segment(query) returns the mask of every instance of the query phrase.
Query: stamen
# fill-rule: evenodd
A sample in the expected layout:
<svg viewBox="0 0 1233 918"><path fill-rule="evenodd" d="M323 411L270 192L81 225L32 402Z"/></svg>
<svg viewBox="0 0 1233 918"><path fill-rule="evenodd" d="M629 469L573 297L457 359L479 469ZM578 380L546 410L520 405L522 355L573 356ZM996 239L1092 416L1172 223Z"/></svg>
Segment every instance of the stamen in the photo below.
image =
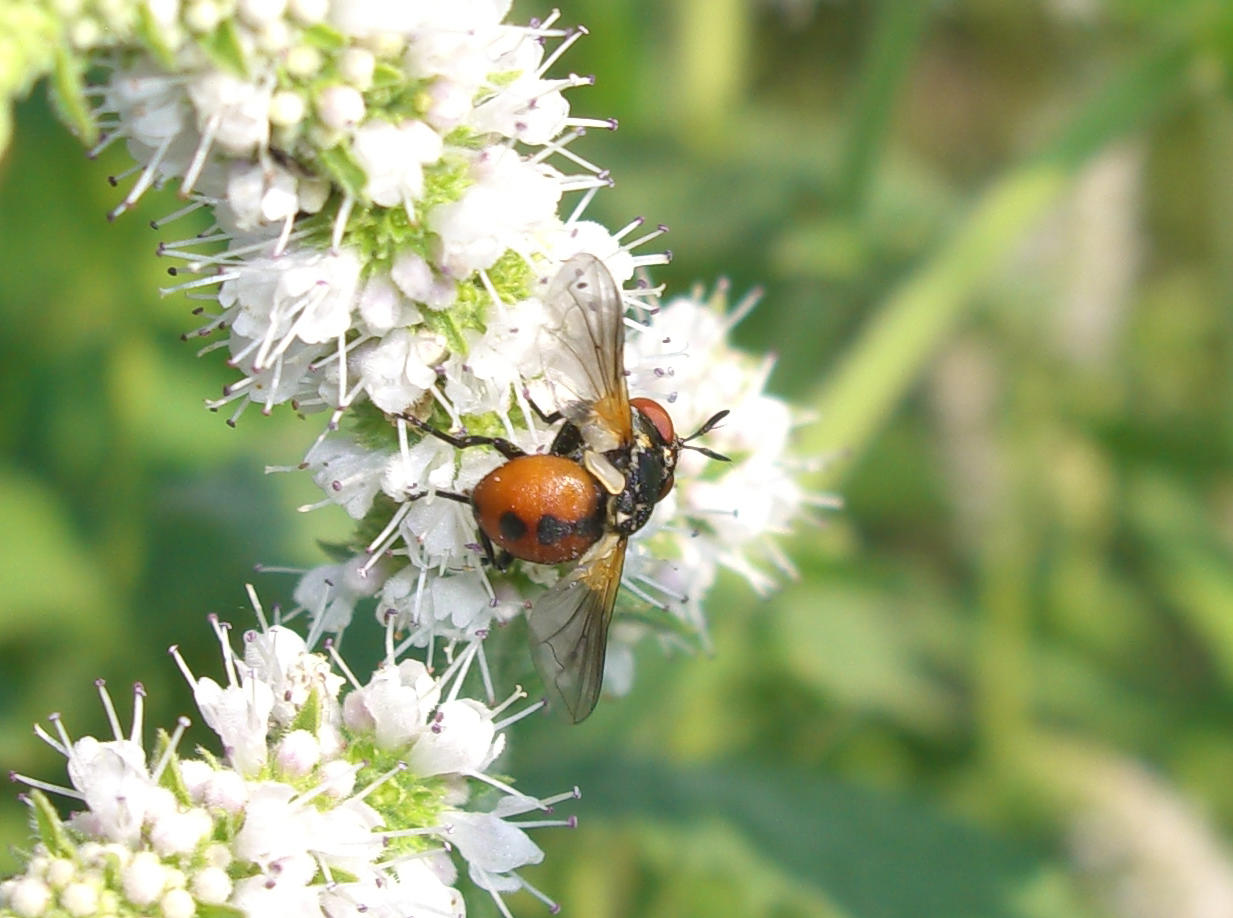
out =
<svg viewBox="0 0 1233 918"><path fill-rule="evenodd" d="M230 342L224 340L219 340L206 345L196 351L196 356L199 358L214 351L226 348Z"/></svg>
<svg viewBox="0 0 1233 918"><path fill-rule="evenodd" d="M248 401L243 401L232 414L225 423L230 427L235 428L240 417L247 408L252 403Z"/></svg>
<svg viewBox="0 0 1233 918"><path fill-rule="evenodd" d="M463 653L456 659L449 663L448 667L438 680L438 687L443 687L447 681L453 677L461 667L469 666L475 652L476 644L472 642L467 645ZM457 686L454 686L454 693L446 700L454 700L457 695ZM427 659L432 659L431 653ZM461 681L461 675L458 680Z"/></svg>
<svg viewBox="0 0 1233 918"><path fill-rule="evenodd" d="M497 706L492 708L490 712L490 717L494 717L514 703L529 696L520 684L517 684L511 694L502 702Z"/></svg>
<svg viewBox="0 0 1233 918"><path fill-rule="evenodd" d="M212 233L207 231L185 239L160 242L157 248L157 254L177 257L188 258L188 254L179 254L180 250L198 246L227 242L232 240L233 236L229 233L221 231ZM184 209L185 211L194 206L206 206L204 202L199 199Z"/></svg>
<svg viewBox="0 0 1233 918"><path fill-rule="evenodd" d="M278 257L284 253L291 238L295 217L295 213L289 213L285 219L283 227L273 251L274 257Z"/></svg>
<svg viewBox="0 0 1233 918"><path fill-rule="evenodd" d="M386 659L390 665L396 665L395 651L393 638L397 616L392 609L385 614L385 634L384 636Z"/></svg>
<svg viewBox="0 0 1233 918"><path fill-rule="evenodd" d="M724 317L724 332L729 332L747 316L761 300L765 290L761 287L754 287L740 300L729 314ZM726 291L727 282L721 281Z"/></svg>
<svg viewBox="0 0 1233 918"><path fill-rule="evenodd" d="M523 799L535 809L547 811L548 807L543 802L520 791L496 778L481 772L473 771L461 772L467 776L488 784L493 787L513 797Z"/></svg>
<svg viewBox="0 0 1233 918"><path fill-rule="evenodd" d="M566 193L579 190L595 189L611 187L614 183L607 169L594 176L583 175L571 176L563 176L558 183L562 193Z"/></svg>
<svg viewBox="0 0 1233 918"><path fill-rule="evenodd" d="M10 772L9 777L12 782L24 784L32 788L78 800L85 800L84 794L72 788L53 784L29 777L16 772Z"/></svg>
<svg viewBox="0 0 1233 918"><path fill-rule="evenodd" d="M400 506L392 517L390 521L364 550L371 555L375 555L382 546L392 537L396 537L398 526L410 511L413 505L409 500ZM356 478L362 477L357 474Z"/></svg>
<svg viewBox="0 0 1233 918"><path fill-rule="evenodd" d="M477 655L481 676L481 681L485 691L485 699L490 706L495 698L495 690L481 640L475 641L478 648ZM487 582L487 578L481 573L481 577L486 586L491 589ZM495 715L496 709L489 716Z"/></svg>
<svg viewBox="0 0 1233 918"><path fill-rule="evenodd" d="M619 241L635 229L641 227L645 222L645 217L639 216L632 220L619 230L613 234L613 239Z"/></svg>
<svg viewBox="0 0 1233 918"><path fill-rule="evenodd" d="M177 720L177 726L169 738L166 746L152 773L152 779L157 783L174 755L185 732L192 722L186 717L180 716Z"/></svg>
<svg viewBox="0 0 1233 918"><path fill-rule="evenodd" d="M197 684L197 680L193 675L186 662L180 653L178 645L170 645L168 652L173 658L181 672L191 688L195 688Z"/></svg>
<svg viewBox="0 0 1233 918"><path fill-rule="evenodd" d="M108 220L114 220L133 206L155 180L158 168L172 142L177 135L173 134L166 137L153 154L148 164L138 180L126 196L108 215Z"/></svg>
<svg viewBox="0 0 1233 918"><path fill-rule="evenodd" d="M394 767L382 775L377 777L365 788L352 796L350 800L360 801L397 775L406 770L408 766L405 762L399 761Z"/></svg>
<svg viewBox="0 0 1233 918"><path fill-rule="evenodd" d="M251 606L263 632L269 631L269 627L264 610L254 587L251 583L246 583L245 589L250 601Z"/></svg>
<svg viewBox="0 0 1233 918"><path fill-rule="evenodd" d="M334 222L331 240L331 252L337 253L341 245L342 238L345 231L347 221L355 203L355 198L349 193L345 193Z"/></svg>
<svg viewBox="0 0 1233 918"><path fill-rule="evenodd" d="M634 256L633 260L636 268L642 268L660 265L666 265L670 263L672 259L672 254L670 250L664 252L646 255Z"/></svg>
<svg viewBox="0 0 1233 918"><path fill-rule="evenodd" d="M503 918L513 918L502 897L495 887L487 872L472 862L470 869L478 884L489 892Z"/></svg>
<svg viewBox="0 0 1233 918"><path fill-rule="evenodd" d="M382 831L379 834L382 839L389 839L430 835L450 834L453 831L451 826L445 824L437 826L410 829L404 829L389 831Z"/></svg>
<svg viewBox="0 0 1233 918"><path fill-rule="evenodd" d="M635 575L635 579L657 590L661 593L678 602L683 603L689 598L685 595L674 590L644 574L640 573Z"/></svg>
<svg viewBox="0 0 1233 918"><path fill-rule="evenodd" d="M555 828L568 828L572 829L577 828L578 823L578 819L576 815L572 815L561 819L520 821L511 820L507 820L507 824L516 826L522 829Z"/></svg>
<svg viewBox="0 0 1233 918"><path fill-rule="evenodd" d="M555 915L559 913L561 909L560 904L550 898L520 875L519 879L526 890L542 902L547 906L550 914ZM572 828L576 827L576 819L572 816L573 823L568 827Z"/></svg>
<svg viewBox="0 0 1233 918"><path fill-rule="evenodd" d="M133 688L134 699L133 704L133 720L129 740L136 745L141 745L144 722L144 700L146 693L142 683L136 681Z"/></svg>
<svg viewBox="0 0 1233 918"><path fill-rule="evenodd" d="M119 130L114 130L104 135L97 144L86 153L87 158L94 159L115 142L128 136L127 131Z"/></svg>
<svg viewBox="0 0 1233 918"><path fill-rule="evenodd" d="M324 642L326 651L345 678L352 684L353 688L358 689L362 688L362 684L347 665L339 653L333 640L328 640Z"/></svg>
<svg viewBox="0 0 1233 918"><path fill-rule="evenodd" d="M584 26L579 25L567 33L565 38L541 64L535 73L537 79L541 78L570 47L589 32Z"/></svg>
<svg viewBox="0 0 1233 918"><path fill-rule="evenodd" d="M543 803L547 805L550 809L558 803L568 800L577 800L582 798L582 792L578 786L574 786L570 791L564 792L547 798L543 798Z"/></svg>
<svg viewBox="0 0 1233 918"><path fill-rule="evenodd" d="M209 614L208 619L220 646L225 671L227 675L229 686L236 686L239 682L235 656L230 644L228 636L229 624L220 621L217 615Z"/></svg>
<svg viewBox="0 0 1233 918"><path fill-rule="evenodd" d="M659 224L656 229L633 241L623 244L622 248L628 251L638 247L643 244L668 232L668 227L664 224Z"/></svg>
<svg viewBox="0 0 1233 918"><path fill-rule="evenodd" d="M583 136L585 132L579 128L575 130L564 132L542 147L539 152L529 159L529 163L536 164L540 163L556 153L564 153L566 147L575 140ZM599 172L598 167L590 171Z"/></svg>
<svg viewBox="0 0 1233 918"><path fill-rule="evenodd" d="M33 729L36 736L60 754L67 757L71 754L71 748L62 744L50 735L46 731L41 725L36 724Z"/></svg>
<svg viewBox="0 0 1233 918"><path fill-rule="evenodd" d="M61 742L67 748L71 750L73 743L66 729L63 725L61 717L59 713L52 713L48 718L54 725Z"/></svg>
<svg viewBox="0 0 1233 918"><path fill-rule="evenodd" d="M656 599L627 578L622 578L622 586L641 600L654 607L666 611L671 611L670 607L660 600Z"/></svg>
<svg viewBox="0 0 1233 918"><path fill-rule="evenodd" d="M150 221L151 228L157 230L207 205L205 201L198 199L173 212L162 217Z"/></svg>
<svg viewBox="0 0 1233 918"><path fill-rule="evenodd" d="M600 186L595 186L588 189L573 211L565 221L567 226L577 223L598 192Z"/></svg>
<svg viewBox="0 0 1233 918"><path fill-rule="evenodd" d="M502 731L521 720L537 712L546 706L546 701L541 698L515 714L500 721L494 723L494 729L498 732Z"/></svg>
<svg viewBox="0 0 1233 918"><path fill-rule="evenodd" d="M158 288L160 295L165 296L175 293L223 284L240 276L238 272L221 272L219 274L186 282L169 287L162 287Z"/></svg>
<svg viewBox="0 0 1233 918"><path fill-rule="evenodd" d="M615 118L598 118L576 117L571 116L566 118L564 123L569 127L595 128L604 130L615 131L619 129L619 121ZM593 77L586 82L593 83Z"/></svg>
<svg viewBox="0 0 1233 918"><path fill-rule="evenodd" d="M202 132L201 139L195 151L194 156L186 170L180 186L180 195L185 198L190 194L203 169L214 139L222 120L222 111L216 111L208 120Z"/></svg>
<svg viewBox="0 0 1233 918"><path fill-rule="evenodd" d="M542 37L558 37L567 33L563 30L549 30L550 26L560 18L561 11L555 7L544 20L533 26L529 31Z"/></svg>
<svg viewBox="0 0 1233 918"><path fill-rule="evenodd" d="M564 158L580 166L588 171L597 175L605 171L603 168L593 163L561 145L557 147L552 151L560 155ZM582 133L580 129L574 136L581 136Z"/></svg>
<svg viewBox="0 0 1233 918"><path fill-rule="evenodd" d="M106 690L105 679L95 679L95 685L100 697L115 740L119 741L124 738L122 729L110 695Z"/></svg>

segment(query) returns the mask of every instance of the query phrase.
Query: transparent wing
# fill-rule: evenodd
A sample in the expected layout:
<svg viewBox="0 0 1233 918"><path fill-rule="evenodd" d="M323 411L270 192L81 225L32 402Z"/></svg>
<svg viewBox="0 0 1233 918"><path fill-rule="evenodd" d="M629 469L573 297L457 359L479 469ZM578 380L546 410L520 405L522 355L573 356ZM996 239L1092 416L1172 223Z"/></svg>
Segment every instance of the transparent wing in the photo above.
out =
<svg viewBox="0 0 1233 918"><path fill-rule="evenodd" d="M632 427L623 362L624 334L622 292L603 263L593 255L584 253L572 256L552 279L544 299L546 312L545 326L555 345L544 356L544 372L553 388L568 394L557 406L581 431L590 448L601 451L628 445L632 440Z"/></svg>
<svg viewBox="0 0 1233 918"><path fill-rule="evenodd" d="M609 534L588 552L574 569L535 602L528 616L533 660L546 688L550 703L560 703L575 723L585 719L595 707L602 687L607 636L616 596L619 589L626 547L626 539Z"/></svg>

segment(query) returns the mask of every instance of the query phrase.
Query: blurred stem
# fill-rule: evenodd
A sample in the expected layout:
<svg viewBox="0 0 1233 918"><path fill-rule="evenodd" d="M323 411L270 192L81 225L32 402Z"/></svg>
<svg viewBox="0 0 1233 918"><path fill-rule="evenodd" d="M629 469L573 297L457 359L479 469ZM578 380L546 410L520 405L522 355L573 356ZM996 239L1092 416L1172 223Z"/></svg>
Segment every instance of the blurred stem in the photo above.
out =
<svg viewBox="0 0 1233 918"><path fill-rule="evenodd" d="M838 174L837 203L842 212L855 216L863 211L872 178L878 166L897 97L924 31L930 5L926 0L881 0L877 3L869 44L866 50L860 76L856 84L850 114L850 129L845 142Z"/></svg>
<svg viewBox="0 0 1233 918"><path fill-rule="evenodd" d="M146 550L141 523L141 482L143 476L136 413L146 406L141 395L149 390L148 381L157 375L137 333L121 334L110 353L106 382L107 401L110 417L109 461L104 472L100 501L106 508L107 526L101 541L111 582L120 595L131 596L139 606L141 598L134 596Z"/></svg>
<svg viewBox="0 0 1233 918"><path fill-rule="evenodd" d="M749 0L680 0L674 5L678 46L678 90L676 95L686 140L696 145L709 144L731 124L731 112L740 104L749 69Z"/></svg>
<svg viewBox="0 0 1233 918"><path fill-rule="evenodd" d="M1030 611L1026 586L1031 582L1030 566L1036 555L1018 520L1003 520L989 532L990 542L984 554L980 595L981 616L974 665L977 726L984 752L995 767L995 774L1011 765L1029 728L1031 689L1026 649L1030 644Z"/></svg>
<svg viewBox="0 0 1233 918"><path fill-rule="evenodd" d="M1044 154L1012 170L987 190L943 248L889 297L813 400L821 418L805 434L804 449L817 456L842 450L854 455L861 453L922 374L935 349L970 308L981 285L996 271L1005 255L1057 201L1078 169L1115 139L1148 122L1185 86L1189 56L1185 47L1174 42L1143 55L1110 82L1101 93L1081 108ZM820 483L824 486L834 485L835 464L831 464Z"/></svg>
<svg viewBox="0 0 1233 918"><path fill-rule="evenodd" d="M1223 69L1218 62L1210 61L1201 66L1203 87L1199 104L1203 154L1205 162L1205 184L1209 192L1207 203L1207 218L1215 250L1212 261L1214 265L1213 289L1218 303L1233 304L1233 223L1227 217L1233 210L1233 174L1228 167L1233 154L1233 106L1223 85ZM1230 320L1226 309L1219 312L1227 328Z"/></svg>

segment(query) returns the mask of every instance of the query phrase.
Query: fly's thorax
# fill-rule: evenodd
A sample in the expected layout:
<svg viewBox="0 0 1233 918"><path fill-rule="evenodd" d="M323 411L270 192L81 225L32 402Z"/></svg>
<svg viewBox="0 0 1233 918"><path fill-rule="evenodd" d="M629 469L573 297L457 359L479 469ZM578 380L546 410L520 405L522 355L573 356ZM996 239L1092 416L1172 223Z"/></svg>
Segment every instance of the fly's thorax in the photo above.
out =
<svg viewBox="0 0 1233 918"><path fill-rule="evenodd" d="M620 493L613 495L610 505L611 526L619 533L627 536L641 529L649 519L656 503L665 496L671 487L679 449L675 442L665 442L656 426L639 411L633 411L634 433L632 446L627 450L615 450L606 454L609 461L624 474L624 486Z"/></svg>

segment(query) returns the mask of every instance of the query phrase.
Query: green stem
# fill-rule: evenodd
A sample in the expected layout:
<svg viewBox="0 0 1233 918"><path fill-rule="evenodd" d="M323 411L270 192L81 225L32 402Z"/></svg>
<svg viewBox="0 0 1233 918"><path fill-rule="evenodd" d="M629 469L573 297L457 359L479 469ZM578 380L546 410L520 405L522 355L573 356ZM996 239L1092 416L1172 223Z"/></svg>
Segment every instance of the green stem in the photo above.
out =
<svg viewBox="0 0 1233 918"><path fill-rule="evenodd" d="M687 129L686 138L697 144L706 144L722 133L731 123L731 113L741 102L749 70L749 47L748 0L681 0L675 7L679 62L678 71L681 124Z"/></svg>
<svg viewBox="0 0 1233 918"><path fill-rule="evenodd" d="M877 6L868 47L865 54L861 73L854 90L854 100L849 118L850 130L844 145L838 175L837 192L839 207L848 214L857 215L862 211L879 160L894 109L894 104L924 31L930 5L926 0L881 0Z"/></svg>
<svg viewBox="0 0 1233 918"><path fill-rule="evenodd" d="M1190 57L1183 46L1173 43L1146 54L1109 83L1101 93L1082 108L1043 154L1009 172L982 195L950 240L885 302L812 401L819 409L820 420L805 433L804 448L812 455L844 451L859 455L921 376L935 350L975 302L974 296L1015 243L1057 202L1077 170L1113 140L1147 123L1184 89ZM821 484L833 485L834 464Z"/></svg>

